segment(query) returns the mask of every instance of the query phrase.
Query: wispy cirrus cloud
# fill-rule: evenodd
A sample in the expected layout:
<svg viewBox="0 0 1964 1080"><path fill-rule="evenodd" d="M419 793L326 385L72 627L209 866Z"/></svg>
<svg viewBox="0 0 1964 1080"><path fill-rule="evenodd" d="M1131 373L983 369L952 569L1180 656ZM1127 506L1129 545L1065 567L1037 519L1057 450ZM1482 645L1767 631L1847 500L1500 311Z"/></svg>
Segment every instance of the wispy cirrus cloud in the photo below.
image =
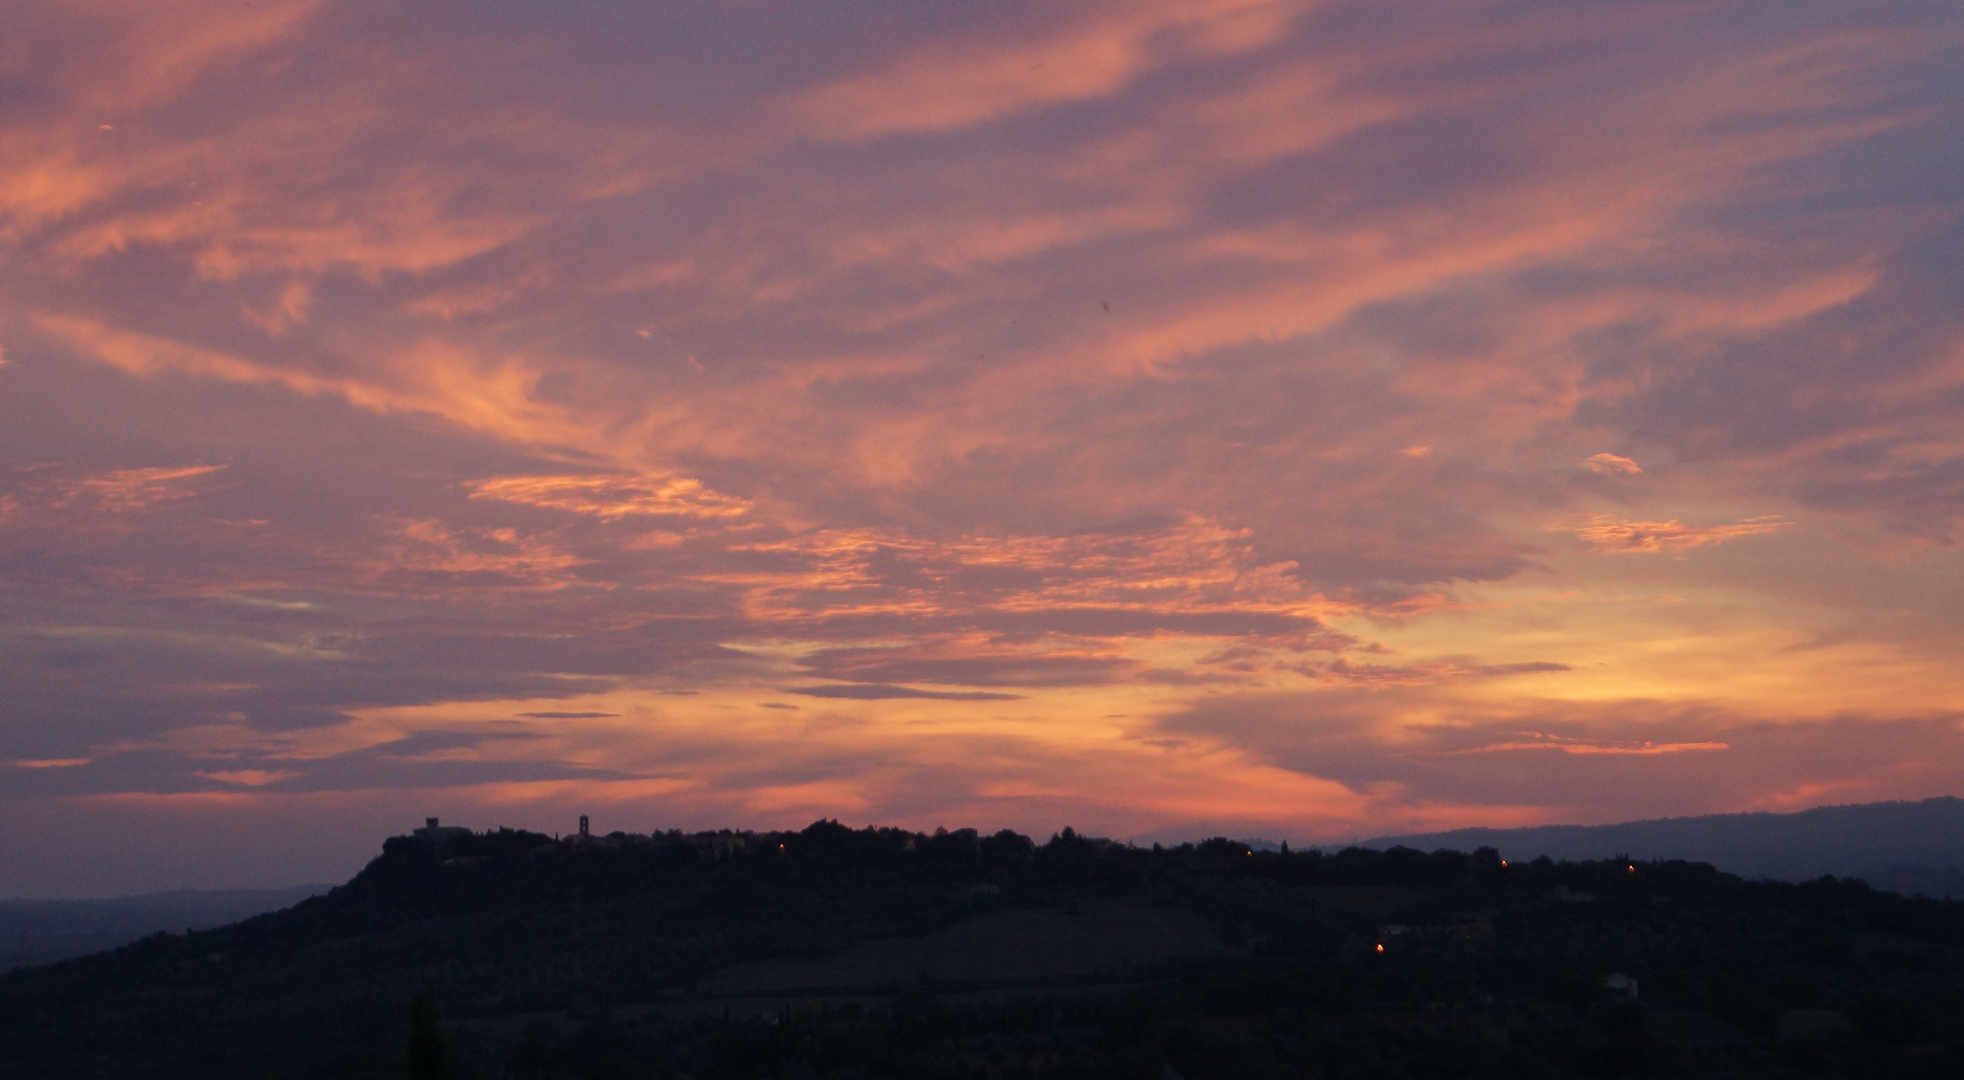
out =
<svg viewBox="0 0 1964 1080"><path fill-rule="evenodd" d="M220 471L225 466L191 466L175 468L143 468L114 470L107 473L52 483L43 488L52 496L49 503L57 509L68 509L83 503L104 513L117 514L138 512L163 503L191 497L198 491L192 480Z"/></svg>
<svg viewBox="0 0 1964 1080"><path fill-rule="evenodd" d="M1515 735L1525 736L1511 741L1497 742L1457 752L1485 753L1530 750L1546 750L1569 754L1657 755L1697 751L1719 751L1731 749L1730 744L1715 741L1659 743L1647 740L1591 740L1560 736L1537 732L1522 732Z"/></svg>
<svg viewBox="0 0 1964 1080"><path fill-rule="evenodd" d="M1645 553L1682 551L1721 543L1741 537L1767 534L1795 524L1772 516L1752 518L1730 524L1707 526L1689 526L1677 521L1636 521L1620 520L1608 515L1590 515L1582 524L1564 527L1550 526L1568 531L1599 551L1610 553Z"/></svg>
<svg viewBox="0 0 1964 1080"><path fill-rule="evenodd" d="M683 477L636 478L595 476L515 476L488 479L471 483L472 497L497 500L596 516L604 520L636 515L723 518L741 516L752 507L747 501L707 490L699 480Z"/></svg>
<svg viewBox="0 0 1964 1080"><path fill-rule="evenodd" d="M1591 456L1582 463L1588 468L1599 475L1615 476L1626 475L1640 475L1644 470L1633 460L1619 455L1603 452Z"/></svg>
<svg viewBox="0 0 1964 1080"><path fill-rule="evenodd" d="M237 769L201 772L196 775L226 784L251 788L261 787L302 776L301 772L294 770Z"/></svg>
<svg viewBox="0 0 1964 1080"><path fill-rule="evenodd" d="M1443 659L1404 665L1353 661L1341 656L1326 662L1288 665L1290 669L1322 682L1368 686L1421 686L1444 682L1499 678L1510 676L1559 673L1573 670L1570 665L1546 661L1533 661L1499 664L1482 664L1463 660Z"/></svg>
<svg viewBox="0 0 1964 1080"><path fill-rule="evenodd" d="M980 691L938 691L883 683L842 683L787 688L786 692L811 697L862 701L904 699L955 701L1001 701L1020 700L1022 695Z"/></svg>
<svg viewBox="0 0 1964 1080"><path fill-rule="evenodd" d="M1464 816L1504 816L1523 805L1559 807L1558 818L1593 822L1708 812L1730 807L1783 808L1808 797L1860 802L1906 782L1923 791L1945 790L1964 767L1957 743L1957 716L1815 715L1771 719L1710 704L1636 700L1572 702L1529 697L1497 702L1455 702L1432 687L1390 690L1353 689L1233 696L1160 717L1154 729L1162 735L1224 742L1306 775L1340 780L1382 806L1378 813L1436 820ZM1758 793L1741 802L1741 787Z"/></svg>

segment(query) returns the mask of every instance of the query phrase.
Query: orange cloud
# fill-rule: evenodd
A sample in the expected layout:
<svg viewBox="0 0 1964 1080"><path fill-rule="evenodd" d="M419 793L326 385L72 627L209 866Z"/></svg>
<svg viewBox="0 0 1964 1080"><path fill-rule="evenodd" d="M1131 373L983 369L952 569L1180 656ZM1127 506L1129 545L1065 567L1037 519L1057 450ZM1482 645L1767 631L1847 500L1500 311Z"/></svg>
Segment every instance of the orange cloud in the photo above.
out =
<svg viewBox="0 0 1964 1080"><path fill-rule="evenodd" d="M546 540L521 534L513 529L456 530L436 520L385 518L380 522L389 536L379 552L353 564L358 575L374 583L390 582L406 588L418 578L474 577L488 585L540 589L557 589L571 583L570 571L586 562L581 557L558 549Z"/></svg>
<svg viewBox="0 0 1964 1080"><path fill-rule="evenodd" d="M1480 753L1531 750L1550 750L1568 754L1656 755L1698 751L1719 751L1731 749L1729 743L1712 741L1655 743L1647 741L1593 741L1529 732L1529 740L1501 742L1457 751L1463 753Z"/></svg>
<svg viewBox="0 0 1964 1080"><path fill-rule="evenodd" d="M1729 525L1707 526L1688 526L1674 520L1660 522L1620 520L1610 515L1590 515L1585 526L1548 526L1552 530L1571 531L1579 538L1604 553L1644 553L1681 551L1716 544L1740 537L1770 533L1795 523L1770 516L1751 518Z"/></svg>
<svg viewBox="0 0 1964 1080"><path fill-rule="evenodd" d="M1598 475L1639 475L1644 470L1632 459L1604 452L1596 454L1585 460L1583 464Z"/></svg>
<svg viewBox="0 0 1964 1080"><path fill-rule="evenodd" d="M633 515L680 516L707 518L729 518L743 515L753 507L750 502L707 489L698 479L671 476L641 477L577 476L505 476L470 483L473 498L492 499L595 516L607 520Z"/></svg>
<svg viewBox="0 0 1964 1080"><path fill-rule="evenodd" d="M1040 107L1108 95L1163 62L1160 52L1169 36L1201 55L1229 54L1262 47L1286 30L1294 14L1287 6L1258 0L1215 0L1199 4L1132 3L1110 15L1094 15L1074 24L1026 27L1000 41L972 40L922 45L884 69L801 92L789 109L794 125L832 139L862 139L907 132L942 132L994 121Z"/></svg>
<svg viewBox="0 0 1964 1080"><path fill-rule="evenodd" d="M238 770L200 772L195 775L229 784L250 787L259 787L296 777L302 774L291 770L242 769Z"/></svg>
<svg viewBox="0 0 1964 1080"><path fill-rule="evenodd" d="M109 514L129 514L194 496L198 488L184 481L222 471L226 466L194 466L174 468L144 468L120 470L50 485L51 505L63 509L84 505Z"/></svg>
<svg viewBox="0 0 1964 1080"><path fill-rule="evenodd" d="M821 531L780 540L734 545L731 550L785 558L785 570L741 574L709 573L702 579L746 586L752 616L767 619L852 611L929 614L948 612L1044 613L1073 608L1087 613L1161 613L1180 616L1271 615L1309 622L1354 610L1304 585L1288 563L1259 564L1244 532L1196 517L1172 528L1136 535L1038 536L971 536L935 540L879 530Z"/></svg>
<svg viewBox="0 0 1964 1080"><path fill-rule="evenodd" d="M132 375L150 379L169 371L226 382L279 388L308 397L330 396L375 413L423 412L436 415L461 426L521 442L596 445L590 425L578 421L566 409L538 401L531 392L540 376L516 363L482 364L455 350L428 344L405 351L376 379L329 377L219 352L152 335L121 331L93 321L60 315L38 315L35 324L74 347Z"/></svg>

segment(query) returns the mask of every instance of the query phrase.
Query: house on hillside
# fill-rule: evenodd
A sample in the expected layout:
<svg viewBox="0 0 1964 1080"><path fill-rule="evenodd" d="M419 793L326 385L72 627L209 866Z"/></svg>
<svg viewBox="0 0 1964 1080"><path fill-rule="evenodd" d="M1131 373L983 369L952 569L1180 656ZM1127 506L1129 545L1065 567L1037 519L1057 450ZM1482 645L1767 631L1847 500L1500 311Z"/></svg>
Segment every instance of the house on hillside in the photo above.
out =
<svg viewBox="0 0 1964 1080"><path fill-rule="evenodd" d="M469 828L452 826L448 827L441 826L437 817L427 817L425 827L413 830L412 835L416 838L430 843L440 857L443 850L449 841L470 837L474 834Z"/></svg>
<svg viewBox="0 0 1964 1080"><path fill-rule="evenodd" d="M685 842L712 861L718 861L747 853L755 840L754 834L748 831L736 832L726 830L719 832L704 832L691 835L685 838Z"/></svg>
<svg viewBox="0 0 1964 1080"><path fill-rule="evenodd" d="M1601 977L1598 981L1600 986L1607 992L1624 997L1633 1002L1638 1000L1638 980L1625 974L1612 973Z"/></svg>

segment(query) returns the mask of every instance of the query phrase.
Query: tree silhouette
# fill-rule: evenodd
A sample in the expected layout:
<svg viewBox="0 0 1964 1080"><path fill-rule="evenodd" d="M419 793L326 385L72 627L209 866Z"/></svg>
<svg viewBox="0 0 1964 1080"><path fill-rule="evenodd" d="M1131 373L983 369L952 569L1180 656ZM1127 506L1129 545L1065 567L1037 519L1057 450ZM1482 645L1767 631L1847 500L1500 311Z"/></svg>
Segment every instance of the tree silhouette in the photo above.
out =
<svg viewBox="0 0 1964 1080"><path fill-rule="evenodd" d="M432 989L426 989L412 1001L410 1008L411 1026L408 1048L410 1073L413 1080L441 1080L446 1046L437 1025Z"/></svg>

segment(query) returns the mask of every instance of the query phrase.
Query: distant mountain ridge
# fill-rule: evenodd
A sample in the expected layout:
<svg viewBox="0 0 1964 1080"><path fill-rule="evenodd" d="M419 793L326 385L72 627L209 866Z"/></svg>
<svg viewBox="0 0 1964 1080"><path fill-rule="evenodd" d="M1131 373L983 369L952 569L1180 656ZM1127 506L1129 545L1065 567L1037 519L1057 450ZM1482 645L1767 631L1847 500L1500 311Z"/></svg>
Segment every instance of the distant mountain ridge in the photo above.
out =
<svg viewBox="0 0 1964 1080"><path fill-rule="evenodd" d="M104 899L0 900L0 972L23 966L43 964L111 949L155 933L210 929L283 908L328 891L328 884L266 889L182 890Z"/></svg>
<svg viewBox="0 0 1964 1080"><path fill-rule="evenodd" d="M1472 828L1433 833L1385 836L1362 841L1358 846L1382 850L1401 845L1422 850L1495 848L1509 860L1528 860L1545 855L1556 860L1583 860L1625 855L1640 859L1680 859L1709 863L1725 872L1745 877L1799 882L1827 875L1858 878L1876 887L1909 895L1964 898L1964 799L1946 796L1917 801L1826 806L1793 813L1742 813L1645 820L1597 826L1564 825L1506 829Z"/></svg>

